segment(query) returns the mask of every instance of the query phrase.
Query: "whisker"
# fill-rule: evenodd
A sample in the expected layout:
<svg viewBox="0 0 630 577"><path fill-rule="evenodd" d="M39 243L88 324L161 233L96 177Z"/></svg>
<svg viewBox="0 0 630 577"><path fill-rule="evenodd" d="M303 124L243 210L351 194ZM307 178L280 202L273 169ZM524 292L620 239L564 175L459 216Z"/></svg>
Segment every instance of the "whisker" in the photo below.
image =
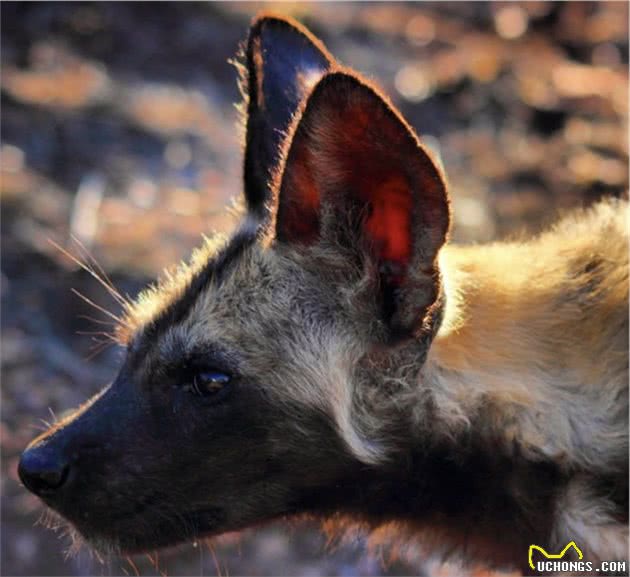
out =
<svg viewBox="0 0 630 577"><path fill-rule="evenodd" d="M33 423L26 425L30 428L33 429L38 432L43 432L49 429L50 425L45 421L46 420L40 419L44 425L37 424Z"/></svg>
<svg viewBox="0 0 630 577"><path fill-rule="evenodd" d="M76 334L84 336L98 337L104 337L113 343L117 343L118 342L112 334L104 331L76 331L75 335ZM99 344L105 341L94 339Z"/></svg>
<svg viewBox="0 0 630 577"><path fill-rule="evenodd" d="M44 510L42 510L37 520L35 521L34 526L40 526L47 527L48 512L45 508Z"/></svg>
<svg viewBox="0 0 630 577"><path fill-rule="evenodd" d="M91 275L99 281L99 282L118 303L124 308L128 307L128 302L117 289L106 272L98 262L78 239L72 235L72 238L78 246L82 256L85 260L84 267Z"/></svg>
<svg viewBox="0 0 630 577"><path fill-rule="evenodd" d="M101 284L117 303L124 307L128 307L128 302L124 300L120 293L107 282L90 266L80 260L67 250L51 239L47 240L64 255L81 268L87 272L96 280Z"/></svg>
<svg viewBox="0 0 630 577"><path fill-rule="evenodd" d="M84 319L97 324L102 325L114 327L117 326L117 323L100 319L96 319L87 315L79 315L78 318Z"/></svg>
<svg viewBox="0 0 630 577"><path fill-rule="evenodd" d="M125 559L129 564L132 568L136 576L137 577L139 577L140 574L138 568L129 556L126 556Z"/></svg>
<svg viewBox="0 0 630 577"><path fill-rule="evenodd" d="M72 240L76 243L83 254L97 270L95 272L94 268L90 267L90 272L95 275L109 287L111 295L124 307L130 305L129 300L125 298L115 286L107 273L81 241L75 235L71 235Z"/></svg>
<svg viewBox="0 0 630 577"><path fill-rule="evenodd" d="M159 568L159 557L157 551L155 551L155 562L152 557L151 554L146 554L149 560L155 569L159 572L162 577L167 577L167 574Z"/></svg>
<svg viewBox="0 0 630 577"><path fill-rule="evenodd" d="M114 344L113 342L101 341L93 348L85 358L86 362L92 360L101 353Z"/></svg>
<svg viewBox="0 0 630 577"><path fill-rule="evenodd" d="M76 289L72 288L71 287L71 291L84 301L115 321L128 327L128 323L127 323L113 313L109 311L103 307L95 303Z"/></svg>
<svg viewBox="0 0 630 577"><path fill-rule="evenodd" d="M106 564L105 563L105 560L100 554L97 550L94 550L94 555L99 563L102 565Z"/></svg>
<svg viewBox="0 0 630 577"><path fill-rule="evenodd" d="M52 408L49 406L48 405L48 410L52 418L52 421L55 425L58 421L58 419Z"/></svg>
<svg viewBox="0 0 630 577"><path fill-rule="evenodd" d="M90 336L94 343L91 347L85 360L89 361L109 347L115 345L119 345L119 342L113 334L105 331L78 331L75 333L84 336ZM102 340L95 337L104 337Z"/></svg>
<svg viewBox="0 0 630 577"><path fill-rule="evenodd" d="M211 543L207 543L207 545L214 563L215 569L217 571L217 575L220 577L222 576L221 567L215 552L214 548Z"/></svg>

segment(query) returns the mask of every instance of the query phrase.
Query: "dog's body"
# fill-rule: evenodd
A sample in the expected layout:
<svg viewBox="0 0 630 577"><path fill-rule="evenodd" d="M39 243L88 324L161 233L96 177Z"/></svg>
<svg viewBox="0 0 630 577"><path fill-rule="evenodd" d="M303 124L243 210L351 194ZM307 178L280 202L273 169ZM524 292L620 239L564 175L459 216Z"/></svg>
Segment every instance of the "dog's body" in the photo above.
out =
<svg viewBox="0 0 630 577"><path fill-rule="evenodd" d="M119 338L127 347L127 359L116 382L91 403L35 441L23 456L19 471L25 483L96 544L113 544L126 551L159 547L296 513L349 517L373 527L396 521L399 531L421 536L435 553L451 553L497 565L525 568L530 543L555 552L574 539L590 561L625 559L628 541L628 203L611 200L563 221L551 231L527 242L475 247L445 246L451 216L443 176L404 121L380 94L353 73L342 69L315 38L296 24L266 16L254 24L246 52L247 130L245 157L246 220L221 251L209 242L188 267L144 295L129 310Z"/></svg>
<svg viewBox="0 0 630 577"><path fill-rule="evenodd" d="M512 494L523 497L517 506L531 514L539 513L538 528L549 522L553 546L559 550L572 539L581 545L586 559L626 557L627 553L627 517L616 515L627 510L627 487L624 470L627 457L627 352L628 348L627 303L627 206L620 202L601 203L590 211L573 215L539 238L522 243L499 244L482 247L444 247L440 260L447 290L445 321L432 344L421 378L433 392L438 414L443 417L441 432L448 431L454 439L470 436L487 451L510 461L501 487L512 485ZM552 463L563 479L552 489L559 478L537 473L531 478L518 469L518 462ZM555 495L547 503L536 500L545 486ZM496 495L501 492L488 478L480 482ZM470 524L471 534L479 535L478 518ZM500 546L492 536L502 533L496 530L488 535L491 544ZM506 526L510 541L515 533ZM508 524L517 516L510 514Z"/></svg>

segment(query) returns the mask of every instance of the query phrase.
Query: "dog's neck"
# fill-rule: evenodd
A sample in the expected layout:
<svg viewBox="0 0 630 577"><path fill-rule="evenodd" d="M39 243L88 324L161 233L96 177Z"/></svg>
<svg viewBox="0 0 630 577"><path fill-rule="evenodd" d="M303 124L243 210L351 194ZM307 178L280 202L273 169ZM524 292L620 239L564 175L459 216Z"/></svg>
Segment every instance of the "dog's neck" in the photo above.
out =
<svg viewBox="0 0 630 577"><path fill-rule="evenodd" d="M560 464L570 451L572 431L568 411L561 412L565 419L553 418L555 404L562 403L563 390L581 381L571 364L563 365L563 350L557 348L566 340L550 322L549 308L557 297L558 288L551 285L542 286L519 261L519 251L532 248L518 247L501 252L508 260L501 266L496 265L496 255L490 259L479 249L448 248L441 256L446 298L442 324L432 344L419 377L421 388L429 393L434 406L437 428L452 439L469 431L495 451L501 451L508 455L515 450L535 461L553 461ZM549 351L549 343L557 343L556 350Z"/></svg>

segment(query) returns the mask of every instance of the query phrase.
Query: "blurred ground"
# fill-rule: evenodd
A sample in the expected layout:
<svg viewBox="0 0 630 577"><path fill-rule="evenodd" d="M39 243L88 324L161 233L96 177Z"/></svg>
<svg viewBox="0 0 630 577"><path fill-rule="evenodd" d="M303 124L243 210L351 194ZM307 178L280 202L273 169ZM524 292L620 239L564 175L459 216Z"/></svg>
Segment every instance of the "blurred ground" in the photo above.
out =
<svg viewBox="0 0 630 577"><path fill-rule="evenodd" d="M438 150L449 175L455 211L455 241L483 241L540 229L562 210L626 191L628 178L627 121L628 4L623 2L511 3L336 4L66 3L2 3L1 139L2 249L2 575L85 575L140 574L305 575L359 575L431 573L432 566L418 564L419 554L384 565L378 553L367 554L362 540L331 548L312 525L280 525L216 541L213 551L201 544L154 556L98 563L86 553L64 561L65 540L35 524L41 508L16 481L17 456L41 424L86 399L114 376L119 357L115 346L99 352L109 318L72 293L73 288L115 314L118 306L94 280L49 243L49 238L84 259L73 234L101 265L121 291L132 295L164 267L187 255L203 232L231 229L234 219L223 208L240 193L240 151L234 104L238 99L235 70L228 62L246 35L249 19L262 7L296 15L315 31L339 59L378 80L429 145Z"/></svg>

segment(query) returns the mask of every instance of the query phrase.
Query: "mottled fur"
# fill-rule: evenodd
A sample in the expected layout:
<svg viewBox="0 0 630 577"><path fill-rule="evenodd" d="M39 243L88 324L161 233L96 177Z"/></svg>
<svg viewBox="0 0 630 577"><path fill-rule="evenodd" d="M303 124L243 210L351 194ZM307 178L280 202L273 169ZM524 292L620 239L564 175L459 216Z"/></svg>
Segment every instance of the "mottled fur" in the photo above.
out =
<svg viewBox="0 0 630 577"><path fill-rule="evenodd" d="M246 189L248 215L240 231L228 242L207 242L191 261L144 294L129 309L119 336L129 351L117 382L91 405L38 440L32 450L81 451L87 440L98 455L66 494L42 496L90 539L134 550L169 544L198 535L214 534L290 514L306 513L341 521L348 518L372 528L393 527L397 536L419 537L431 553L526 569L527 549L532 542L557 551L575 539L589 561L625 559L628 540L628 202L612 199L571 215L535 239L482 246L444 246L450 214L443 176L396 111L366 82L333 63L327 53L314 63L321 80L304 102L289 97L281 114L288 136L281 153L248 149L248 164L257 166ZM313 54L305 30L269 17L255 24L248 66L257 70L256 86L264 91L260 73L273 68L255 35L270 34L264 42L292 42ZM199 366L231 374L235 383L227 401L213 405L193 398L180 387ZM247 109L270 129L260 93ZM261 175L276 173L274 186L261 191ZM79 509L101 515L99 525L77 513ZM139 502L144 505L129 518L128 511Z"/></svg>

